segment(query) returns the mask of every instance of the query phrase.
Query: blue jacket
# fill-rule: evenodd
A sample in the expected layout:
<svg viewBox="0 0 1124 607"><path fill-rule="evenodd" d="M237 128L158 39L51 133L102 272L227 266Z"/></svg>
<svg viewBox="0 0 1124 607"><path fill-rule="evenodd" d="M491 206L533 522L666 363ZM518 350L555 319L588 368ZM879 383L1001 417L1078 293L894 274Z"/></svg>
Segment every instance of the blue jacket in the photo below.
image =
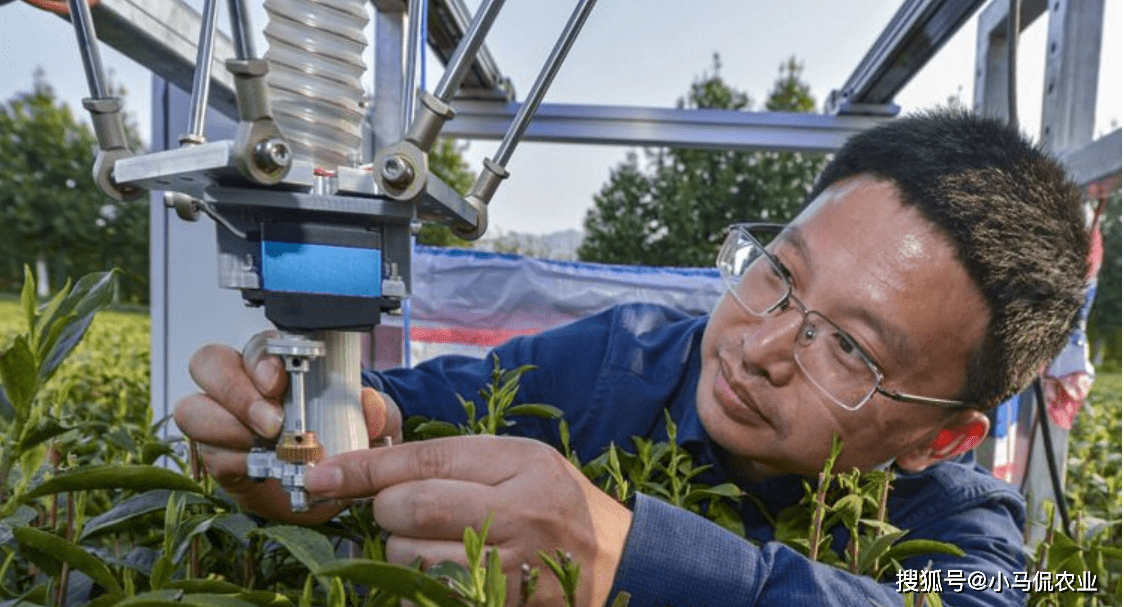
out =
<svg viewBox="0 0 1124 607"><path fill-rule="evenodd" d="M712 465L707 483L731 482L720 448L707 437L695 409L695 393L700 370L700 343L707 320L653 305L633 304L617 307L590 318L534 336L517 338L495 349L505 370L529 363L539 367L523 376L517 402L552 404L562 409L570 426L572 446L584 462L601 454L610 442L630 446L632 435L667 440L663 410L669 410L678 427L678 442L691 452L697 465ZM640 494L633 505L634 517L610 598L625 590L633 596L629 607L752 605L844 606L903 605L899 586L909 587L909 579L877 581L810 560L773 539L773 530L753 500L744 499L740 509L749 541L698 516ZM964 557L925 555L904 561L906 570L939 570L944 606L1023 605L1026 599L1014 575L1026 569L1022 535L1026 504L1014 487L992 477L968 456L957 462L943 462L917 474L898 473L891 492L888 517L895 526L910 530L908 537L952 542L967 553ZM466 418L456 394L471 400L490 380L494 361L452 356L431 360L412 369L397 369L382 373L364 372L365 383L391 396L407 416L417 414L458 423ZM757 497L772 516L804 495L800 476L781 476L741 488ZM560 445L556 421L527 417L512 432Z"/></svg>

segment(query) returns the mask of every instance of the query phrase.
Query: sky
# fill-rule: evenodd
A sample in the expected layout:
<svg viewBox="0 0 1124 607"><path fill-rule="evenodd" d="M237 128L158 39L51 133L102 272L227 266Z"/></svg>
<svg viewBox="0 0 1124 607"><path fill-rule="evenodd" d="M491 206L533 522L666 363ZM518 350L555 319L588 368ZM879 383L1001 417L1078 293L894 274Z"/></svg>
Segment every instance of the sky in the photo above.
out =
<svg viewBox="0 0 1124 607"><path fill-rule="evenodd" d="M708 0L688 3L665 0L600 0L543 102L672 107L687 92L692 81L711 70L718 53L723 80L762 103L784 62L793 55L804 64L803 75L819 107L832 90L841 87L900 5L898 0L747 2L743 0ZM539 234L580 228L595 193L607 182L611 169L624 160L630 147L521 143L507 167L512 175L501 185L490 206L490 234L512 231ZM71 24L19 0L0 5L0 100L31 89L35 70L40 66L60 97L88 123L79 101L89 94ZM500 70L513 81L519 100L527 93L576 3L514 0L506 3L485 41ZM971 107L975 59L976 20L974 16L894 100L906 112L945 103L951 95ZM1109 133L1121 123L1121 0L1106 0L1095 136ZM1035 138L1039 127L1047 21L1044 15L1021 35L1018 83L1019 117L1023 130ZM126 104L144 130L148 128L151 78L148 70L102 44L102 60L114 81L127 87ZM465 155L474 171L497 150L498 141L471 142ZM441 72L431 58L426 79L431 90ZM265 27L264 13L256 6L253 27ZM473 11L479 1L466 0Z"/></svg>

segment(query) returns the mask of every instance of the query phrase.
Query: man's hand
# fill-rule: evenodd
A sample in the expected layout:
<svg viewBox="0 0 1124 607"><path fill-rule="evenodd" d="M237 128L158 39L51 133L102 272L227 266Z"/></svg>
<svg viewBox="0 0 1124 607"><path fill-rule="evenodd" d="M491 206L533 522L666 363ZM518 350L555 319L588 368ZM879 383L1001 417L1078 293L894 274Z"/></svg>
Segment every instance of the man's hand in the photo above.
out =
<svg viewBox="0 0 1124 607"><path fill-rule="evenodd" d="M631 521L631 512L588 481L571 463L548 445L528 439L490 436L464 436L401 444L389 448L350 452L327 458L306 474L306 487L316 497L344 499L374 496L373 511L377 523L391 534L386 546L389 561L407 565L420 556L424 568L448 559L466 564L463 537L465 527L479 528L488 515L494 516L486 542L498 550L508 581L508 605L518 604L522 564L540 569L539 586L532 598L532 605L561 605L561 588L537 555L540 550L553 556L558 549L568 552L581 567L577 605L604 605L620 560Z"/></svg>
<svg viewBox="0 0 1124 607"><path fill-rule="evenodd" d="M246 508L268 517L291 522L316 523L328 520L342 509L339 505L320 505L301 515L290 511L288 498L275 479L258 483L246 477L246 456L254 442L254 437L275 438L282 428L282 398L288 379L280 358L265 353L266 340L276 334L267 332L257 335L248 342L242 354L225 345L207 345L196 352L189 363L190 374L204 392L185 397L177 405L173 418L182 432L198 444L204 464L213 477ZM367 387L360 392L371 445L381 444L388 435L396 442L401 442L401 414L394 404Z"/></svg>

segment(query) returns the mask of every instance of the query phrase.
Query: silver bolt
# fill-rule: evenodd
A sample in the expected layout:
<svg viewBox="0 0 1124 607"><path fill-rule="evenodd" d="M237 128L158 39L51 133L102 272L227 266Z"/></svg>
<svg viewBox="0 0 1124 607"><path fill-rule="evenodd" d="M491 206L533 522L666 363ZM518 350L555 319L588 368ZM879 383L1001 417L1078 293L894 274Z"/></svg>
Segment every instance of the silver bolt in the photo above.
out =
<svg viewBox="0 0 1124 607"><path fill-rule="evenodd" d="M201 213L201 201L183 193L171 191L166 191L164 197L164 203L166 207L174 209L178 216L182 219L188 221L196 221Z"/></svg>
<svg viewBox="0 0 1124 607"><path fill-rule="evenodd" d="M285 141L278 138L270 138L261 141L255 146L254 155L255 162L260 169L266 172L275 172L287 168L291 162L291 155L289 146Z"/></svg>
<svg viewBox="0 0 1124 607"><path fill-rule="evenodd" d="M384 160L380 169L380 173L384 180L389 184L396 187L403 188L407 187L413 180L414 176L414 171L406 159L400 155L392 155Z"/></svg>

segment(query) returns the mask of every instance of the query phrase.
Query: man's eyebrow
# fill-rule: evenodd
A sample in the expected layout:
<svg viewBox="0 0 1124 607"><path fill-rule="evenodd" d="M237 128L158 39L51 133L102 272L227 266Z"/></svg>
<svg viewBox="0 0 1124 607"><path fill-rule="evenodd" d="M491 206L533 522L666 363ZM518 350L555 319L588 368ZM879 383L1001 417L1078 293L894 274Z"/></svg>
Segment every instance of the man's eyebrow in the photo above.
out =
<svg viewBox="0 0 1124 607"><path fill-rule="evenodd" d="M847 306L845 310L846 314L855 318L872 329L882 344L890 349L890 355L901 363L912 359L912 350L910 341L906 332L894 325L887 323L884 318L864 307L856 306ZM791 225L785 228L777 238L791 246L805 268L813 267L811 263L814 256L800 227Z"/></svg>

